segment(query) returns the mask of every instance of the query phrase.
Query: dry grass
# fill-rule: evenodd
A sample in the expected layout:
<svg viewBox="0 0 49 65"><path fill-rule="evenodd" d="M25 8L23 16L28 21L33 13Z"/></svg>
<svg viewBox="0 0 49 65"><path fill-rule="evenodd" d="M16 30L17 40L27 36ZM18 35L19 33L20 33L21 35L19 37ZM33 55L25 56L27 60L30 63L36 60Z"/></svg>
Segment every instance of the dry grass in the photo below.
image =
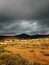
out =
<svg viewBox="0 0 49 65"><path fill-rule="evenodd" d="M11 40L10 41L8 40L8 42L4 40L4 42L5 44L0 44L6 46L4 47L4 50L6 50L6 51L10 51L11 53L20 55L22 57L28 61L28 64L29 62L32 63L32 65L49 65L49 38L40 38L40 39L19 40L19 39L13 39L14 41L12 41ZM25 65L27 65L25 64ZM3 42L2 42L3 43ZM17 64L18 65L18 64ZM28 65L29 65L29 64Z"/></svg>

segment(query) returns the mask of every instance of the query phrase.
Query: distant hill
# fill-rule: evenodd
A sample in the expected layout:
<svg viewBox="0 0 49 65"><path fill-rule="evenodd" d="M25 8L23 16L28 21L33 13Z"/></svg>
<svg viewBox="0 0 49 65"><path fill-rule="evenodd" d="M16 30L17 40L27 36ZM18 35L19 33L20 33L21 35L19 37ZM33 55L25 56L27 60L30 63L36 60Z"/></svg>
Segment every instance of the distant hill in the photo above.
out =
<svg viewBox="0 0 49 65"><path fill-rule="evenodd" d="M49 35L33 35L23 34L19 34L21 35L16 35L17 38L24 39L30 39L41 38L49 37Z"/></svg>
<svg viewBox="0 0 49 65"><path fill-rule="evenodd" d="M31 38L31 36L27 34L20 34L15 36L18 38L27 39Z"/></svg>
<svg viewBox="0 0 49 65"><path fill-rule="evenodd" d="M39 34L35 35L29 35L24 33L22 34L21 34L13 36L0 36L0 40L3 40L4 38L6 39L10 38L9 39L17 38L18 39L33 39L40 38L44 38L49 37L49 35L37 35Z"/></svg>

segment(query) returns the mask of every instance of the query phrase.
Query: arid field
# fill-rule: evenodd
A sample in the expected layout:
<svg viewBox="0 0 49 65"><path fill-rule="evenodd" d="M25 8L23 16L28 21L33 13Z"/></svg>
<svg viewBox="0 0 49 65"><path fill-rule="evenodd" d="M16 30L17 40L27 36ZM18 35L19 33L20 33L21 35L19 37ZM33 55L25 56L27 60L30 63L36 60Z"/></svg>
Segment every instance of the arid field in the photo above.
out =
<svg viewBox="0 0 49 65"><path fill-rule="evenodd" d="M38 39L16 39L16 38L8 38L0 41L0 65L49 65L49 38L38 38ZM13 62L13 60L16 60ZM19 57L17 58L17 57ZM11 59L11 58L13 58ZM12 60L12 59L14 59ZM4 61L6 61L4 62ZM10 57L11 57L11 58ZM8 59L9 58L9 59Z"/></svg>

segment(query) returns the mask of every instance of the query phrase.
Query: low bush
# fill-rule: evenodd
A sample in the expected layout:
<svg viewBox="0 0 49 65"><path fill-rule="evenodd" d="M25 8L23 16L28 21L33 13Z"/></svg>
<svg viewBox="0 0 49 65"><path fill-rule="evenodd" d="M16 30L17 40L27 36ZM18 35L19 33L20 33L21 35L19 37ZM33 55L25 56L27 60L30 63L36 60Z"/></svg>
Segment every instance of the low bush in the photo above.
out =
<svg viewBox="0 0 49 65"><path fill-rule="evenodd" d="M17 54L11 54L13 53L4 52L6 53L1 53L0 56L0 65L33 65L31 64L26 60L24 59L19 55Z"/></svg>

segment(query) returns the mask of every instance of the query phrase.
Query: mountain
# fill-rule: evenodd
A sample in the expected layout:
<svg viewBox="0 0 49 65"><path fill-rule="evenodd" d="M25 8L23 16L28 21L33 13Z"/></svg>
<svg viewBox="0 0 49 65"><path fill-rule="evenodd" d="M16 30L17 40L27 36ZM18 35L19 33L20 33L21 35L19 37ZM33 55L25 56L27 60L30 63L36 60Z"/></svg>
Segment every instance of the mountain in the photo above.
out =
<svg viewBox="0 0 49 65"><path fill-rule="evenodd" d="M33 35L29 35L24 33L22 34L21 34L13 36L0 36L0 40L7 39L15 39L13 38L18 39L33 39L40 38L44 38L49 37L49 35L38 35L40 34Z"/></svg>
<svg viewBox="0 0 49 65"><path fill-rule="evenodd" d="M49 37L49 35L37 35L39 34L33 35L29 35L24 33L22 34L16 35L17 38L24 39L31 39L42 38Z"/></svg>
<svg viewBox="0 0 49 65"><path fill-rule="evenodd" d="M27 39L31 38L31 36L27 34L23 33L23 34L16 35L17 38Z"/></svg>

